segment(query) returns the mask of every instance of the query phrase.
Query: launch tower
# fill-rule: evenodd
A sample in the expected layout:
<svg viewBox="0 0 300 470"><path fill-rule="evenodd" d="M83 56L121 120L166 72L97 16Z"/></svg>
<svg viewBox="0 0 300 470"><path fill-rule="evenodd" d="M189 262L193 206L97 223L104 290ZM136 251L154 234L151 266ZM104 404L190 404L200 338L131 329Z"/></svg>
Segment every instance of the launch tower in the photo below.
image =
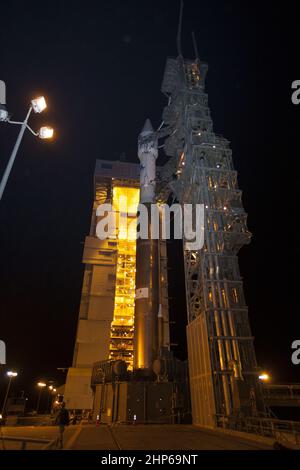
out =
<svg viewBox="0 0 300 470"><path fill-rule="evenodd" d="M121 226L116 226L116 232L106 240L97 239L97 206L101 203L110 202L117 213L127 212L136 221L139 201L148 207L167 203L171 194L181 204L204 205L204 246L197 250L187 249L187 240L183 239L184 272L187 306L187 334L189 379L193 423L213 428L222 425L233 418L257 416L265 411L259 379L252 334L250 328L237 256L241 247L250 241L251 235L247 228L247 215L244 210L229 142L214 132L205 87L207 65L199 59L195 42L195 60L184 59L178 42L178 57L167 59L161 90L169 101L163 112L163 123L155 133L148 120L139 136L138 149L140 165L103 161L96 162L95 199L90 235L85 241L84 260L86 265L73 367L69 369L66 387L66 401L69 408L92 408L103 422L176 422L180 422L188 411L186 366L173 357L169 349L166 249L164 240L134 240L136 226L129 224L123 237ZM156 167L159 146L169 159L163 167ZM121 206L126 195L127 206Z"/></svg>
<svg viewBox="0 0 300 470"><path fill-rule="evenodd" d="M187 307L187 323L188 355L193 422L207 426L215 426L227 416L251 416L264 409L252 336L250 328L237 255L242 246L249 243L251 235L246 227L247 217L242 204L242 191L238 188L237 173L234 169L231 150L227 139L214 133L205 86L207 65L199 60L185 60L180 53L177 58L168 58L166 65L161 91L168 97L168 103L163 112L164 125L159 131L159 137L164 139L164 152L170 158L163 168L157 186L159 200L165 202L171 191L181 204L205 204L205 241L203 250L187 251L183 242Z"/></svg>

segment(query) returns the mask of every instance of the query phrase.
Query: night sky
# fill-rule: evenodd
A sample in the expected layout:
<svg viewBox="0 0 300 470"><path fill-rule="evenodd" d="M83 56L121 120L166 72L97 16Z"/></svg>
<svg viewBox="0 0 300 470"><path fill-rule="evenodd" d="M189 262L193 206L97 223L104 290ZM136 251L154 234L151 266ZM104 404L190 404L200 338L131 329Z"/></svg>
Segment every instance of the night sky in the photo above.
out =
<svg viewBox="0 0 300 470"><path fill-rule="evenodd" d="M89 230L93 193L93 174L96 158L117 159L123 151L129 161L137 162L136 149L137 137L147 116L157 128L167 99L160 92L166 57L176 55L176 35L179 1L87 1L7 2L1 5L0 48L0 78L7 83L7 106L16 121L24 118L32 97L43 94L48 102L47 112L32 116L30 123L33 129L47 123L55 128L57 137L51 142L44 142L27 133L24 138L0 206L0 338L7 344L7 367L0 372L0 385L2 393L7 380L3 373L8 367L20 372L14 383L14 392L23 390L32 397L36 397L35 382L41 378L63 383L65 375L56 368L71 366L83 275L82 255L84 239ZM297 12L292 1L277 6L274 2L216 0L202 1L185 0L183 27L183 55L193 59L191 31L196 33L200 58L208 63L207 88L215 131L230 140L250 230L253 234L252 243L240 251L240 264L259 365L268 370L276 382L300 382L300 368L291 364L291 342L300 338L298 269L299 257L299 186L298 177L300 108L291 104L291 82L300 78L299 55L294 49L298 41ZM184 289L176 255L178 251L174 245L168 248L174 254L170 272L171 316L178 322L172 331L176 354L184 359L185 349L182 328L185 322ZM0 123L0 176L3 172L18 133L18 127Z"/></svg>

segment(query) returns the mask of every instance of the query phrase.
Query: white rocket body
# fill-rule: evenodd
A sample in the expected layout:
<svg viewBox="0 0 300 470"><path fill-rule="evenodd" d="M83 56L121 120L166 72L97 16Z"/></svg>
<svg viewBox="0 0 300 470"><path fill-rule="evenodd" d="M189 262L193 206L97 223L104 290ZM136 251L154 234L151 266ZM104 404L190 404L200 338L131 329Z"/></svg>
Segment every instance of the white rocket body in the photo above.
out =
<svg viewBox="0 0 300 470"><path fill-rule="evenodd" d="M155 201L155 189L156 167L156 160L158 156L158 147L157 138L149 119L147 119L138 139L138 156L141 164L140 177L140 203L151 203Z"/></svg>
<svg viewBox="0 0 300 470"><path fill-rule="evenodd" d="M136 261L136 289L135 306L134 329L134 368L138 373L148 377L153 375L152 367L154 359L156 359L158 351L158 320L159 298L158 255L158 240L151 237L151 205L155 203L155 193L156 161L158 154L158 150L157 137L148 118L138 139L138 156L141 164L140 173L140 203L146 206L148 214L148 219L147 238L137 238Z"/></svg>

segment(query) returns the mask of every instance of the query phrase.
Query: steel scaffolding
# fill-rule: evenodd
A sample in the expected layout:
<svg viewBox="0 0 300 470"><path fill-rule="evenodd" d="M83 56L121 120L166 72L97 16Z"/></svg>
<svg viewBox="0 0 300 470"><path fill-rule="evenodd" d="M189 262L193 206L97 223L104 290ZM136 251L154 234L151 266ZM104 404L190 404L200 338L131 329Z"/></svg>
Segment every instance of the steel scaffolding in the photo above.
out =
<svg viewBox="0 0 300 470"><path fill-rule="evenodd" d="M249 243L251 235L247 228L247 217L242 204L242 194L237 185L237 174L233 167L232 154L227 140L215 134L205 91L205 81L207 65L197 60L185 60L181 56L167 60L161 91L168 97L168 103L163 112L163 124L158 132L159 138L164 138L164 150L169 159L159 173L158 200L166 201L171 191L180 204L205 204L205 243L203 249L195 251L187 251L183 242L188 321L187 332L191 391L194 422L214 427L218 415L231 416L255 416L264 409L253 342L248 319L237 255L243 245Z"/></svg>

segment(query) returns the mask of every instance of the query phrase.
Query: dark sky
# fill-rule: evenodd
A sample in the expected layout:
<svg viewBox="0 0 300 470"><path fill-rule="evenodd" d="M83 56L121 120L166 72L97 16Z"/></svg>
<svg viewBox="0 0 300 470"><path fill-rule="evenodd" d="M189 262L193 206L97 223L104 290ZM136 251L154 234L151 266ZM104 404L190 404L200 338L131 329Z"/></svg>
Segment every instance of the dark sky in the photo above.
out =
<svg viewBox="0 0 300 470"><path fill-rule="evenodd" d="M63 375L55 368L71 365L80 298L83 269L81 262L84 238L89 229L93 191L93 172L96 158L115 159L124 151L129 161L136 161L136 139L145 119L149 116L156 127L160 124L162 109L166 101L160 90L166 56L176 54L176 33L179 1L54 1L49 2L11 1L1 5L0 45L0 78L6 81L8 109L16 120L24 118L31 98L39 94L46 95L48 111L31 117L32 127L48 124L56 128L56 137L52 143L43 142L26 133L0 206L0 338L6 342L8 367L20 371L13 387L33 395L35 382L42 378L63 382ZM215 131L231 140L234 160L253 238L251 245L241 249L240 261L252 330L255 337L258 363L270 372L276 381L300 381L300 368L291 364L291 342L300 337L297 257L299 253L298 214L298 175L300 108L291 104L291 82L300 78L298 54L293 49L297 43L297 12L292 1L279 6L272 2L216 0L185 0L183 29L183 52L186 57L193 57L190 32L194 30L197 37L200 57L209 64L207 87ZM15 126L0 124L0 171L2 175L18 131ZM173 316L184 318L180 272L171 276ZM175 341L180 342L176 352L183 354L182 340L175 330ZM2 371L0 381L2 391L5 380Z"/></svg>

